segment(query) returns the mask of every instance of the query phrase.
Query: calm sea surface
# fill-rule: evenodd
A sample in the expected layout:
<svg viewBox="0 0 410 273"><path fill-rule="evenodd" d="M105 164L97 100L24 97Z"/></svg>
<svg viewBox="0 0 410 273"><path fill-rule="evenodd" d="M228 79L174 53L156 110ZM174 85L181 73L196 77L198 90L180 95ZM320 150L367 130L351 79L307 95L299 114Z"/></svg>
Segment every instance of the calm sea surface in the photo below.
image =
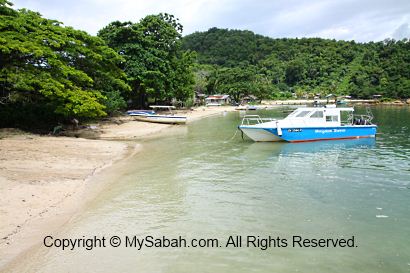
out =
<svg viewBox="0 0 410 273"><path fill-rule="evenodd" d="M58 234L51 234L56 238L89 238L93 236L118 236L123 240L120 247L97 248L90 251L82 249L73 251L42 247L35 251L15 270L21 272L370 272L410 272L410 107L372 107L375 122L379 125L377 139L333 141L293 144L283 143L256 143L241 139L240 133L233 137L240 119L238 112L204 119L176 129L172 135L143 142L144 150L129 161L123 171L111 181L110 186L93 201L82 214L78 215ZM125 236L142 238L148 236L174 238L181 236L189 242L193 239L216 238L222 247L209 248L125 248ZM292 247L292 236L307 238L355 238L356 248L310 248ZM246 245L247 236L287 239L288 247L273 246L263 251L263 243L258 247ZM269 111L258 111L262 116L284 117L287 107ZM242 247L225 246L230 236L242 236ZM365 108L357 108L364 113Z"/></svg>

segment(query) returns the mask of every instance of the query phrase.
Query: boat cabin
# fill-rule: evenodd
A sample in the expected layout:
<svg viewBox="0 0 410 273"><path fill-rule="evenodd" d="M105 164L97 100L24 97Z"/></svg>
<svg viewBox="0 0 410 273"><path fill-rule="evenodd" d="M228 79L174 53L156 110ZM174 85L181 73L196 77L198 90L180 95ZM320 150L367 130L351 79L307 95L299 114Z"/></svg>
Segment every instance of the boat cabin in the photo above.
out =
<svg viewBox="0 0 410 273"><path fill-rule="evenodd" d="M282 121L287 121L293 124L308 125L333 126L350 125L352 124L353 111L355 110L352 108L337 108L334 106L328 107L307 107L299 108L294 111Z"/></svg>

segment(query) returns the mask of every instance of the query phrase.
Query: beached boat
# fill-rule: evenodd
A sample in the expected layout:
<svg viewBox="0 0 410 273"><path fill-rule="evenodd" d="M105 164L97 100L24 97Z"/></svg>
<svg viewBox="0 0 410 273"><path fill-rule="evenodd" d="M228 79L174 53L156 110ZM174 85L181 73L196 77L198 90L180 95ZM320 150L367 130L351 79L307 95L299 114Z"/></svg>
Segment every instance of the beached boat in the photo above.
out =
<svg viewBox="0 0 410 273"><path fill-rule="evenodd" d="M151 110L130 110L126 112L128 113L127 114L131 116L138 116L150 114L155 114L155 111Z"/></svg>
<svg viewBox="0 0 410 273"><path fill-rule="evenodd" d="M327 140L363 138L370 137L375 137L377 126L371 123L373 117L370 111L365 115L354 116L354 108L338 108L334 105L329 105L322 107L302 107L295 110L285 118L280 120L266 118L262 118L257 115L245 115L239 128L242 132L254 141L278 141L297 142Z"/></svg>
<svg viewBox="0 0 410 273"><path fill-rule="evenodd" d="M244 111L248 110L247 109L247 105L240 105L236 107L235 110Z"/></svg>
<svg viewBox="0 0 410 273"><path fill-rule="evenodd" d="M245 111L250 110L257 110L258 108L257 106L253 105L240 105L236 107L235 110Z"/></svg>
<svg viewBox="0 0 410 273"><path fill-rule="evenodd" d="M184 124L188 121L186 116L178 115L174 114L172 110L176 108L173 106L160 106L157 105L153 106L149 106L155 110L160 111L168 110L168 114L159 114L155 112L154 113L138 114L130 114L136 117L135 118L135 119L141 121L158 123L175 124Z"/></svg>
<svg viewBox="0 0 410 273"><path fill-rule="evenodd" d="M258 110L258 107L254 105L240 105L236 107L235 110L244 111Z"/></svg>

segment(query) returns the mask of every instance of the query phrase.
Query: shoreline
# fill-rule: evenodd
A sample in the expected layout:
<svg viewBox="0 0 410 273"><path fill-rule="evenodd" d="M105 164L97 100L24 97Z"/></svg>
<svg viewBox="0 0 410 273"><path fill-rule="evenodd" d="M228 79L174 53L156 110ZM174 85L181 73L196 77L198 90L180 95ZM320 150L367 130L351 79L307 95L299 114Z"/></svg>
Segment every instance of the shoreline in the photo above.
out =
<svg viewBox="0 0 410 273"><path fill-rule="evenodd" d="M13 129L0 129L0 193L3 197L0 201L0 260L0 271L11 266L29 251L39 245L43 234L57 232L77 213L81 213L81 209L86 203L94 198L106 187L106 183L98 184L93 182L99 174L109 174L113 167L131 157L142 150L143 146L140 142L150 137L157 136L171 128L180 127L175 125L151 123L136 121L129 117L116 118L94 125L92 132L88 129L71 132L74 137L60 136L40 136ZM229 111L235 111L233 106L222 107L200 107L186 113L190 122Z"/></svg>
<svg viewBox="0 0 410 273"><path fill-rule="evenodd" d="M316 101L322 104L326 104L327 102L330 104L335 104L335 100L319 99L316 100L312 99L290 99L286 100L263 100L260 105L276 105L274 106L281 105L297 105L312 104ZM384 105L403 106L410 105L410 99L404 100L385 101L381 101L376 99L343 99L347 104L360 105L364 104L369 105Z"/></svg>

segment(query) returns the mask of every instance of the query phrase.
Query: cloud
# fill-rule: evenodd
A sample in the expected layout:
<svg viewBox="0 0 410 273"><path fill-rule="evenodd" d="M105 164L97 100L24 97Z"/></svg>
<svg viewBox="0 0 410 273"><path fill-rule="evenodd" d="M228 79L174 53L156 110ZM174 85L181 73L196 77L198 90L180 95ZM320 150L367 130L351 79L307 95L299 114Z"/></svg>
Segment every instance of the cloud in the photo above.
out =
<svg viewBox="0 0 410 273"><path fill-rule="evenodd" d="M397 40L400 40L405 38L410 39L410 27L408 23L404 23L397 28L392 35L392 39L393 38Z"/></svg>
<svg viewBox="0 0 410 273"><path fill-rule="evenodd" d="M70 26L87 31L92 34L96 34L98 30L115 20L137 22L148 14L157 14L161 12L166 12L176 16L184 27L184 35L197 31L204 31L212 27L252 30L256 33L272 37L321 37L325 38L364 41L377 41L404 33L410 22L410 0L396 0L392 1L378 0L279 0L272 1L266 0L176 0L79 0L63 1L41 0L13 0L17 8L24 7L41 12L46 18L57 19Z"/></svg>

